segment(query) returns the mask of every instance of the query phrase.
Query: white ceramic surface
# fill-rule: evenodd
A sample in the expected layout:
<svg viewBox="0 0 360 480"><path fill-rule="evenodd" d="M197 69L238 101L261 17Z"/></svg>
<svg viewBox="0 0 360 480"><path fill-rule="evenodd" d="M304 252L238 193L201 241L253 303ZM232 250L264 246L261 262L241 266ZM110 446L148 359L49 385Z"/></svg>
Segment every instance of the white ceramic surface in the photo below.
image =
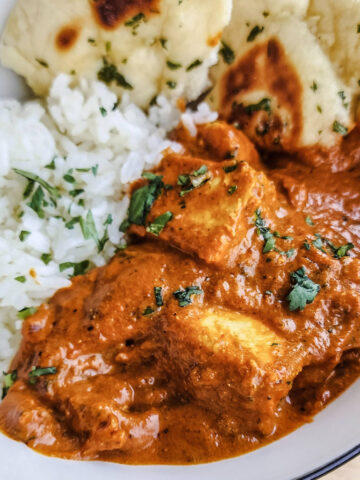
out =
<svg viewBox="0 0 360 480"><path fill-rule="evenodd" d="M98 480L102 479L111 480L125 479L130 480L243 480L292 480L304 477L309 473L332 462L360 444L360 381L359 381L316 417L313 423L306 425L284 438L264 448L237 458L205 465L182 467L157 466L151 467L132 467L100 462L76 462L44 457L35 453L22 444L13 441L0 434L0 480L71 480L75 479ZM0 67L0 98L14 98L23 99L29 94L22 81L14 74ZM0 0L0 30L1 30L14 0Z"/></svg>

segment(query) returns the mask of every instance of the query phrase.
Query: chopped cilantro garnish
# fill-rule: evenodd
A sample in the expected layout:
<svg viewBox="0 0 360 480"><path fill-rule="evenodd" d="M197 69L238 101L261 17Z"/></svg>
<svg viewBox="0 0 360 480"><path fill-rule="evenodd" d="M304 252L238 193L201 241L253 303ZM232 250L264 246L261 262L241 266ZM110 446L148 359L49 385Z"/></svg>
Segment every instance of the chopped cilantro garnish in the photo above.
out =
<svg viewBox="0 0 360 480"><path fill-rule="evenodd" d="M56 156L55 156L48 165L47 165L44 167L51 170L55 170L56 169L56 165L55 162Z"/></svg>
<svg viewBox="0 0 360 480"><path fill-rule="evenodd" d="M189 175L195 177L197 177L206 174L208 171L208 169L206 165L202 165L200 168L194 171Z"/></svg>
<svg viewBox="0 0 360 480"><path fill-rule="evenodd" d="M271 232L270 228L266 226L266 221L262 218L260 209L255 210L255 225L257 229L257 234L262 236L265 242L263 249L263 253L267 253L273 250L275 246L276 240L274 236Z"/></svg>
<svg viewBox="0 0 360 480"><path fill-rule="evenodd" d="M106 58L103 58L103 67L99 71L97 76L99 80L109 85L114 82L119 86L125 89L133 90L133 87L118 70L116 66L108 62Z"/></svg>
<svg viewBox="0 0 360 480"><path fill-rule="evenodd" d="M80 223L80 218L82 217L75 217L73 218L65 224L65 227L70 230L72 230L74 228L75 224Z"/></svg>
<svg viewBox="0 0 360 480"><path fill-rule="evenodd" d="M57 373L57 368L55 367L37 367L33 366L30 371L28 375L30 384L35 384L38 378L42 376L48 375L52 375Z"/></svg>
<svg viewBox="0 0 360 480"><path fill-rule="evenodd" d="M306 216L305 221L308 225L313 226L315 225L311 217L310 216Z"/></svg>
<svg viewBox="0 0 360 480"><path fill-rule="evenodd" d="M2 399L4 399L12 385L14 384L17 379L17 370L15 370L9 373L3 372L4 378L3 388L2 393Z"/></svg>
<svg viewBox="0 0 360 480"><path fill-rule="evenodd" d="M180 289L174 292L173 295L178 301L180 307L184 307L187 306L192 303L191 298L192 295L199 295L203 293L202 289L200 287L196 286L189 286L184 289Z"/></svg>
<svg viewBox="0 0 360 480"><path fill-rule="evenodd" d="M161 193L164 186L162 179L164 177L153 174L149 172L146 172L142 175L149 180L148 184L135 190L131 197L128 213L128 222L138 225L145 225L146 217L155 201ZM122 226L125 226L124 221Z"/></svg>
<svg viewBox="0 0 360 480"><path fill-rule="evenodd" d="M154 287L154 292L155 300L156 304L158 307L163 306L163 302L162 289L161 287Z"/></svg>
<svg viewBox="0 0 360 480"><path fill-rule="evenodd" d="M51 197L57 198L61 198L61 194L57 188L53 187L47 182L38 176L30 172L14 168L13 170L18 174L22 176L31 182L39 183L41 186L47 190Z"/></svg>
<svg viewBox="0 0 360 480"><path fill-rule="evenodd" d="M143 312L142 315L145 316L152 315L150 314L154 313L155 310L149 306L147 306Z"/></svg>
<svg viewBox="0 0 360 480"><path fill-rule="evenodd" d="M85 220L81 216L79 220L80 225L83 235L86 240L93 239L96 244L98 248L99 254L103 250L106 243L109 239L106 228L102 239L100 239L97 231L93 215L91 209L87 213Z"/></svg>
<svg viewBox="0 0 360 480"><path fill-rule="evenodd" d="M172 212L168 211L156 218L146 229L146 231L155 235L156 236L158 236L165 227L169 221L173 218L173 216Z"/></svg>
<svg viewBox="0 0 360 480"><path fill-rule="evenodd" d="M175 81L169 80L166 83L166 85L171 89L175 89L177 85L177 83Z"/></svg>
<svg viewBox="0 0 360 480"><path fill-rule="evenodd" d="M338 94L341 100L342 100L342 105L343 103L344 108L348 108L349 104L350 103L346 102L346 96L344 91L339 91Z"/></svg>
<svg viewBox="0 0 360 480"><path fill-rule="evenodd" d="M41 260L45 263L43 264L48 265L52 259L52 258L51 254L47 253L45 253L41 255Z"/></svg>
<svg viewBox="0 0 360 480"><path fill-rule="evenodd" d="M38 186L38 187L33 195L31 201L26 205L28 206L36 212L40 219L45 217L45 213L43 209L45 195L41 186Z"/></svg>
<svg viewBox="0 0 360 480"><path fill-rule="evenodd" d="M104 225L111 225L113 222L113 218L111 214L108 214L108 215L104 223Z"/></svg>
<svg viewBox="0 0 360 480"><path fill-rule="evenodd" d="M71 175L68 173L64 175L63 178L66 182L72 184L76 183L76 179Z"/></svg>
<svg viewBox="0 0 360 480"><path fill-rule="evenodd" d="M235 193L238 187L236 186L238 185L233 185L229 187L227 191L229 195L231 195Z"/></svg>
<svg viewBox="0 0 360 480"><path fill-rule="evenodd" d="M203 62L199 59L197 59L189 65L186 69L187 73L188 72L201 65L202 65Z"/></svg>
<svg viewBox="0 0 360 480"><path fill-rule="evenodd" d="M346 127L336 120L335 120L333 124L333 131L337 133L338 133L343 136L347 135L348 131L347 127Z"/></svg>
<svg viewBox="0 0 360 480"><path fill-rule="evenodd" d="M306 275L306 271L304 267L302 267L294 272L290 274L293 285L292 289L287 298L289 302L290 311L294 311L298 309L303 310L306 306L308 304L312 303L320 290L320 285L316 284Z"/></svg>
<svg viewBox="0 0 360 480"><path fill-rule="evenodd" d="M294 239L290 236L281 236L277 231L271 232L270 228L266 226L266 221L262 218L260 209L255 210L255 225L257 229L257 234L262 236L265 242L263 249L263 253L268 253L274 251L281 255L285 255L286 257L291 258L297 251L293 248L286 251L279 250L276 246L276 237L285 240L290 240Z"/></svg>
<svg viewBox="0 0 360 480"><path fill-rule="evenodd" d="M221 42L222 46L219 51L219 53L222 57L225 63L230 65L231 64L234 62L235 58L235 54L233 50L229 47L230 46L223 41Z"/></svg>
<svg viewBox="0 0 360 480"><path fill-rule="evenodd" d="M34 307L26 307L22 309L17 313L17 317L20 319L25 319L30 316L36 313L37 309Z"/></svg>
<svg viewBox="0 0 360 480"><path fill-rule="evenodd" d="M269 98L264 98L256 104L252 104L244 107L246 113L249 115L253 114L255 112L260 111L262 110L266 112L270 115L271 113L271 99Z"/></svg>
<svg viewBox="0 0 360 480"><path fill-rule="evenodd" d="M102 116L102 117L106 117L108 113L106 109L104 107L100 107L99 110Z"/></svg>
<svg viewBox="0 0 360 480"><path fill-rule="evenodd" d="M305 249L309 251L311 247L311 246L307 241L303 244L305 248Z"/></svg>
<svg viewBox="0 0 360 480"><path fill-rule="evenodd" d="M144 20L145 18L145 17L144 13L140 12L131 19L123 24L127 27L131 27L134 29L138 28L140 24L140 22Z"/></svg>
<svg viewBox="0 0 360 480"><path fill-rule="evenodd" d="M350 250L354 248L354 246L352 243L348 243L343 245L339 247L337 247L327 240L328 241L326 241L331 250L333 254L334 258L339 259L345 256L347 256L347 254Z"/></svg>
<svg viewBox="0 0 360 480"><path fill-rule="evenodd" d="M319 237L312 241L312 245L324 253L326 253L326 250L323 248L324 246L322 239Z"/></svg>
<svg viewBox="0 0 360 480"><path fill-rule="evenodd" d="M39 58L37 58L35 59L38 64L45 68L49 68L49 64L44 60Z"/></svg>
<svg viewBox="0 0 360 480"><path fill-rule="evenodd" d="M172 70L175 70L180 68L183 66L179 63L176 63L168 60L166 63L168 68Z"/></svg>
<svg viewBox="0 0 360 480"><path fill-rule="evenodd" d="M89 260L85 260L83 261L78 263L70 262L65 262L59 265L59 268L60 272L73 268L73 275L70 276L76 276L85 274L88 269L90 265L90 261Z"/></svg>
<svg viewBox="0 0 360 480"><path fill-rule="evenodd" d="M314 80L310 88L314 91L314 92L318 90L318 85L316 81Z"/></svg>
<svg viewBox="0 0 360 480"><path fill-rule="evenodd" d="M16 276L18 277L13 278L17 281L21 283L25 283L26 281L26 277L24 276Z"/></svg>
<svg viewBox="0 0 360 480"><path fill-rule="evenodd" d="M177 184L184 188L179 195L183 197L192 191L202 186L209 181L210 177L208 173L208 169L206 165L203 165L196 170L189 174L182 174L178 176Z"/></svg>
<svg viewBox="0 0 360 480"><path fill-rule="evenodd" d="M238 162L234 162L236 163L232 165L228 165L224 167L223 168L223 169L225 173L230 173L234 171L238 168Z"/></svg>
<svg viewBox="0 0 360 480"><path fill-rule="evenodd" d="M251 42L254 41L257 36L264 31L264 26L259 27L257 24L255 27L253 27L249 34L247 38L247 42Z"/></svg>
<svg viewBox="0 0 360 480"><path fill-rule="evenodd" d="M73 190L72 190L68 192L70 196L72 196L74 198L82 194L86 190L82 189L75 189Z"/></svg>
<svg viewBox="0 0 360 480"><path fill-rule="evenodd" d="M119 230L120 232L125 233L131 224L127 218L126 219L125 218L121 224L120 223Z"/></svg>
<svg viewBox="0 0 360 480"><path fill-rule="evenodd" d="M28 236L29 236L31 232L23 230L22 230L19 235L19 238L21 242L25 241Z"/></svg>

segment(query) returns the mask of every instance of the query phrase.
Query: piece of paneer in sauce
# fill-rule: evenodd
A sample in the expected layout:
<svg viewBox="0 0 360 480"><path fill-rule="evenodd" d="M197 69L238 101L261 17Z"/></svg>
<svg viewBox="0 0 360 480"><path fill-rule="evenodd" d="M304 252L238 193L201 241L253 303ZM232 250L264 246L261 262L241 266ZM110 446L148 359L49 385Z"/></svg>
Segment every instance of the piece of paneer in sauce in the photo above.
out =
<svg viewBox="0 0 360 480"><path fill-rule="evenodd" d="M202 305L193 305L181 312L170 308L162 317L162 325L165 335L168 354L171 359L171 368L175 367L180 374L178 379L181 388L190 392L192 397L206 409L211 402L211 409L224 419L231 417L236 420L233 428L237 431L250 431L255 429L267 435L271 433L275 427L274 414L280 402L290 391L293 380L302 368L305 351L254 316L247 315L218 306Z"/></svg>
<svg viewBox="0 0 360 480"><path fill-rule="evenodd" d="M228 129L226 137L222 138L224 126L218 123L201 130L199 141L203 146L203 150L198 156L169 153L152 173L160 178L164 187L154 203L146 219L147 226L131 224L130 233L153 236L153 232L150 225L167 212L171 218L161 231L161 239L188 253L194 253L206 262L220 266L232 263L247 240L248 223L261 204L267 204L275 195L274 185L262 173L251 166L258 163L258 156L253 146L242 133ZM148 181L141 181L135 185L133 192L143 187Z"/></svg>

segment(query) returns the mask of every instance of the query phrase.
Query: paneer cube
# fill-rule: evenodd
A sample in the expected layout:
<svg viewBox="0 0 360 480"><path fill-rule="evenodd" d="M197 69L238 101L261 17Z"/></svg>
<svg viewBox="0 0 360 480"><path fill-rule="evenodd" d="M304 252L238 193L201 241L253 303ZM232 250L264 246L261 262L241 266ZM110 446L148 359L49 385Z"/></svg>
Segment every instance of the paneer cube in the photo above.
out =
<svg viewBox="0 0 360 480"><path fill-rule="evenodd" d="M130 232L142 235L154 236L151 226L164 213L171 212L171 220L167 222L159 235L161 239L185 252L196 255L208 263L223 266L235 259L240 245L248 230L249 218L253 218L254 213L266 195L273 195L273 186L263 173L256 171L244 161L232 160L221 162L215 162L185 155L169 154L153 173L161 177L165 187L155 202L147 216L145 226L131 225Z"/></svg>
<svg viewBox="0 0 360 480"><path fill-rule="evenodd" d="M199 308L194 305L179 312L178 308L162 318L162 325L165 333L170 366L174 372L174 365L178 372L179 388L187 393L205 408L209 408L223 417L237 418L241 429L248 431L259 431L265 434L270 434L274 426L274 414L281 400L285 398L291 388L293 380L302 368L303 357L299 348L286 340L259 319L219 307L207 307Z"/></svg>

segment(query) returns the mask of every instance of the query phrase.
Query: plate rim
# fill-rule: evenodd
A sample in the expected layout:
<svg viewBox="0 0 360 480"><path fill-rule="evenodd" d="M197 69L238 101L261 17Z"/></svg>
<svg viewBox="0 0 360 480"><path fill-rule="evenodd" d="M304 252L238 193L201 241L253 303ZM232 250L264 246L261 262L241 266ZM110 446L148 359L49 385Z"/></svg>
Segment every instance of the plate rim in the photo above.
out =
<svg viewBox="0 0 360 480"><path fill-rule="evenodd" d="M354 447L338 457L324 465L317 468L308 473L303 476L294 478L293 480L316 480L336 470L349 462L354 459L358 456L360 456L360 443Z"/></svg>

